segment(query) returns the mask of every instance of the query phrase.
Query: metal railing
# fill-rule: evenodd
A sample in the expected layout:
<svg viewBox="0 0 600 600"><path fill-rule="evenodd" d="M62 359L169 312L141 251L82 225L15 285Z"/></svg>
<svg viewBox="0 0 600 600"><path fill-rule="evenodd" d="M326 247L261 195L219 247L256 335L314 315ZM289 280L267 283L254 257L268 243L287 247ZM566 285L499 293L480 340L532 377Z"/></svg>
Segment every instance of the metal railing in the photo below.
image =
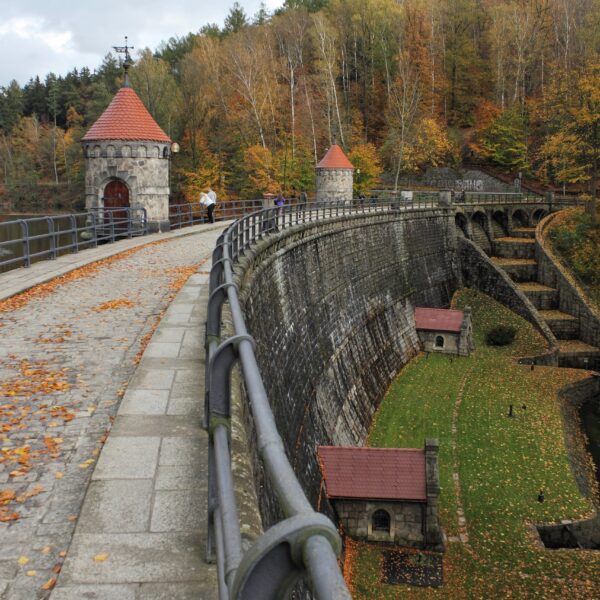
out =
<svg viewBox="0 0 600 600"><path fill-rule="evenodd" d="M37 260L53 259L62 254L96 246L100 243L113 242L119 239L148 234L146 210L142 208L96 208L80 213L63 215L43 216L0 222L0 272L20 266L28 267ZM402 191L397 193L374 189L367 198L354 198L351 204L316 205L312 200L305 205L312 208L305 218L314 218L321 211L339 210L343 206L361 210L376 206L403 208L437 205L440 192ZM505 204L549 204L548 200L539 196L525 196L521 194L483 194L466 192L465 196L455 195L452 203L458 206L482 204L494 205ZM207 222L207 213L205 208L198 204L177 204L169 206L169 220L171 228L175 229ZM216 220L238 219L255 212L263 206L265 199L231 200L217 203L214 215ZM583 204L579 199L570 197L554 197L550 203L555 206L571 206ZM273 215L282 209L272 208L264 212L262 219L269 219L269 223L261 222L260 227L268 229L273 221ZM287 206L299 210L301 206L293 202Z"/></svg>
<svg viewBox="0 0 600 600"><path fill-rule="evenodd" d="M198 203L186 203L182 204L171 204L169 207L169 220L172 228L177 229L194 224L204 223L208 222L207 212L206 208ZM240 218L247 214L260 210L263 206L264 199L253 199L249 200L228 200L224 202L217 202L214 214L215 220L227 220Z"/></svg>
<svg viewBox="0 0 600 600"><path fill-rule="evenodd" d="M0 222L0 268L20 266L28 267L37 260L54 259L58 256L69 252L75 253L82 249L94 247L103 242L113 242L122 238L129 238L147 233L146 211L142 208L119 208L117 209L91 209L87 212L66 215L44 216Z"/></svg>
<svg viewBox="0 0 600 600"><path fill-rule="evenodd" d="M207 557L217 563L220 600L272 600L283 597L303 579L310 583L314 596L319 600L343 600L351 598L336 560L341 548L341 542L333 522L312 508L286 456L260 373L255 353L255 344L246 327L234 278L234 266L245 250L267 236L297 225L354 214L411 210L421 208L438 208L437 200L406 203L397 202L314 204L265 209L246 216L232 223L220 237L213 253L206 327L206 374L205 425L209 432L208 532ZM241 539L231 466L230 443L231 405L230 392L232 367L240 362L245 389L256 430L257 449L264 468L285 519L269 529L244 553ZM229 305L234 335L223 340L221 326L222 307L226 301Z"/></svg>

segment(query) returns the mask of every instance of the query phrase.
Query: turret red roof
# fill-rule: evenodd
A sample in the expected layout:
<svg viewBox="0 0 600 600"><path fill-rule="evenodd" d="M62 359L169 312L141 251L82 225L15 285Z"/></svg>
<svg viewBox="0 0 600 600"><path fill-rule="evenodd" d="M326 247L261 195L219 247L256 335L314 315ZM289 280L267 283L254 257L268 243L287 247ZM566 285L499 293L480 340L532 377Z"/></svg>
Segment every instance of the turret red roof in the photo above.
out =
<svg viewBox="0 0 600 600"><path fill-rule="evenodd" d="M317 165L317 168L344 169L355 169L339 145L333 144L322 159Z"/></svg>
<svg viewBox="0 0 600 600"><path fill-rule="evenodd" d="M152 141L170 143L170 139L155 121L133 89L129 87L121 87L107 108L83 137L81 141L104 140L129 140Z"/></svg>
<svg viewBox="0 0 600 600"><path fill-rule="evenodd" d="M448 332L460 332L464 317L463 311L457 310L429 308L415 308L414 314L415 320L415 325L417 330L443 331Z"/></svg>
<svg viewBox="0 0 600 600"><path fill-rule="evenodd" d="M328 498L426 501L426 490L425 453L423 449L401 448L383 448L318 446L318 457L327 488Z"/></svg>

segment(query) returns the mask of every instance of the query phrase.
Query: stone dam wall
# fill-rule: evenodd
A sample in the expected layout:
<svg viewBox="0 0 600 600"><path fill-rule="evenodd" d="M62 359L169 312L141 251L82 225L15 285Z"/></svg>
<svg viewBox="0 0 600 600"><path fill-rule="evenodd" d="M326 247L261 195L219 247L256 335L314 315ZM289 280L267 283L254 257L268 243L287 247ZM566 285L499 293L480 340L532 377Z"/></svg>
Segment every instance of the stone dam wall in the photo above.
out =
<svg viewBox="0 0 600 600"><path fill-rule="evenodd" d="M363 445L375 410L398 371L419 351L413 318L413 306L446 307L459 284L454 217L452 210L441 208L401 213L366 214L305 224L269 237L249 250L235 270L247 326L257 345L257 359L285 449L300 481L313 505L329 512L322 494L321 475L316 456L317 445ZM254 455L253 463L264 522L267 526L280 515L262 474L259 460Z"/></svg>

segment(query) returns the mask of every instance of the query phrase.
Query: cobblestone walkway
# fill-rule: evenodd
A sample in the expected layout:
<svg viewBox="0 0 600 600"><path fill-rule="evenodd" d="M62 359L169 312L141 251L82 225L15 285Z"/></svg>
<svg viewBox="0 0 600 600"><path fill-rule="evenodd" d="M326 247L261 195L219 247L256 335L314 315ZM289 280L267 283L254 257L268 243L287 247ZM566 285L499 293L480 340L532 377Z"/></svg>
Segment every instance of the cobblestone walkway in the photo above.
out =
<svg viewBox="0 0 600 600"><path fill-rule="evenodd" d="M160 317L185 279L212 253L220 229L148 245L102 264L74 273L59 285L49 288L46 293L32 296L26 304L0 304L0 480L0 598L11 600L47 598L62 567L81 509L85 493L101 449L141 353ZM158 345L153 352L169 352L168 347Z"/></svg>

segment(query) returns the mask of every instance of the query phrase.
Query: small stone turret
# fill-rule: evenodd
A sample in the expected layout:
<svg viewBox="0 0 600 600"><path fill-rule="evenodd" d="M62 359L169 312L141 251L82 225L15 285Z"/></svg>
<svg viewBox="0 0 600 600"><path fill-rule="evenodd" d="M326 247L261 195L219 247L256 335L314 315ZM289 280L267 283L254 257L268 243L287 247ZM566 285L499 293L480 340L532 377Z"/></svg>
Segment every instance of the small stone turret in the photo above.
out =
<svg viewBox="0 0 600 600"><path fill-rule="evenodd" d="M334 143L329 149L323 158L316 166L316 203L329 203L333 202L342 203L351 203L353 194L353 178L354 168L339 145Z"/></svg>
<svg viewBox="0 0 600 600"><path fill-rule="evenodd" d="M154 120L131 86L126 72L123 86L117 92L110 104L82 139L86 170L85 184L86 208L146 208L149 231L164 231L169 229L169 161L172 141Z"/></svg>

